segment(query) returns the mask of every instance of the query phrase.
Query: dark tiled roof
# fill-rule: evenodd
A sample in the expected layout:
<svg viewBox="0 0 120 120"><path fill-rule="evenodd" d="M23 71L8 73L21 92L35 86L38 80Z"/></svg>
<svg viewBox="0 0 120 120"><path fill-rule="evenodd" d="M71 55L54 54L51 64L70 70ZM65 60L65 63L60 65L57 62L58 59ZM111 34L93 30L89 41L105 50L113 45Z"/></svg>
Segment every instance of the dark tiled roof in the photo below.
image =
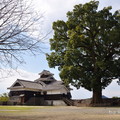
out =
<svg viewBox="0 0 120 120"><path fill-rule="evenodd" d="M50 76L51 77L43 78L39 78L35 80L35 82L42 81L56 81L56 79L55 78Z"/></svg>
<svg viewBox="0 0 120 120"><path fill-rule="evenodd" d="M20 81L23 85L24 87L29 88L36 89L40 89L41 90L42 89L42 85L39 83L34 82L30 81L28 81L20 80Z"/></svg>
<svg viewBox="0 0 120 120"><path fill-rule="evenodd" d="M14 82L16 83L13 83L13 85L9 88L7 89L22 89L20 88L25 89L38 90L43 91L56 90L60 89L64 89L64 87L67 91L67 89L64 85L62 81L57 81L53 76L53 74L46 70L42 70L44 71L40 73L40 75L44 74L45 75L49 75L45 78L41 78L41 77L35 80L36 81L31 81L18 79ZM19 86L14 84L18 83L21 84Z"/></svg>
<svg viewBox="0 0 120 120"><path fill-rule="evenodd" d="M21 84L23 88L34 89L42 90L42 86L43 88L42 84L30 81L18 79L17 80L15 83L17 83L17 82ZM8 89L15 88L20 88L20 86L17 87L16 85L14 88L14 84Z"/></svg>
<svg viewBox="0 0 120 120"><path fill-rule="evenodd" d="M44 74L45 75L52 75L53 77L54 74L46 70L44 70L40 73L38 74L40 75Z"/></svg>
<svg viewBox="0 0 120 120"><path fill-rule="evenodd" d="M18 89L22 87L23 88L34 89L46 91L44 90L56 90L60 89L65 88L65 86L61 84L64 82L60 81L56 81L52 82L49 84L48 85L42 82L36 82L24 80L18 79L17 80L12 86L8 89L17 88L15 89L19 88ZM23 86L14 86L15 83L17 83L17 82L21 84Z"/></svg>

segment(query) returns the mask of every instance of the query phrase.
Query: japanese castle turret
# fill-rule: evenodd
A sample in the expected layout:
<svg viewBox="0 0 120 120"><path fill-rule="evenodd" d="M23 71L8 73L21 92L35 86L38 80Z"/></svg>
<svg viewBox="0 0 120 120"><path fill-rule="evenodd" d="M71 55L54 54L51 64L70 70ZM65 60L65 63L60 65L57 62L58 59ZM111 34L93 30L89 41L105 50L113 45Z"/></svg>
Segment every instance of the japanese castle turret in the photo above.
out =
<svg viewBox="0 0 120 120"><path fill-rule="evenodd" d="M10 89L9 96L10 96L10 100L13 104L18 105L68 105L68 102L65 100L70 101L71 96L70 91L71 90L67 87L66 87L62 81L57 81L53 76L55 75L46 70L43 70L40 74L39 72L40 77L37 79L33 81L17 79L12 85L12 86L7 89Z"/></svg>

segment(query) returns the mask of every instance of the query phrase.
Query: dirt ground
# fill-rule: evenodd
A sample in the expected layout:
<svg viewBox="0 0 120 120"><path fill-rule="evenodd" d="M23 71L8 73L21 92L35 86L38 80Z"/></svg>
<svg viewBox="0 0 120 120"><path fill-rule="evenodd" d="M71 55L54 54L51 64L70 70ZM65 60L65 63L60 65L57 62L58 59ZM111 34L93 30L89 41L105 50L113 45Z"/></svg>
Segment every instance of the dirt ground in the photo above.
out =
<svg viewBox="0 0 120 120"><path fill-rule="evenodd" d="M96 107L75 107L67 106L65 107L61 106L57 107L55 106L51 107L45 106L37 106L33 107L31 106L27 106L27 109L10 109L4 108L0 109L0 120L120 120L120 108L102 107L100 108ZM20 107L25 107L23 106L17 106Z"/></svg>

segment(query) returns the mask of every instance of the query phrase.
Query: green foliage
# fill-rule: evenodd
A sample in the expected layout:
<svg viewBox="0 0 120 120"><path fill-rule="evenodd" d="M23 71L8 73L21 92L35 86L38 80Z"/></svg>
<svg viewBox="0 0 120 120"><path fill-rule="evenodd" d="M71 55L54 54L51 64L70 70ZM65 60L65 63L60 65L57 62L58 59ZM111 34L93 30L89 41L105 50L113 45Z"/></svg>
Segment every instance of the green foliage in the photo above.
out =
<svg viewBox="0 0 120 120"><path fill-rule="evenodd" d="M114 96L111 98L116 99L120 98L120 97Z"/></svg>
<svg viewBox="0 0 120 120"><path fill-rule="evenodd" d="M0 95L0 101L3 102L7 102L9 99L9 97L7 93L2 93L4 94Z"/></svg>
<svg viewBox="0 0 120 120"><path fill-rule="evenodd" d="M7 110L5 112L7 111L8 114L8 110L9 112L17 111L18 112L19 111L31 110L31 109L35 109L36 108L36 106L34 107L34 106L0 106L0 109L3 112L4 110ZM39 106L39 108L42 108ZM19 110L17 111L17 110ZM3 110L3 111L2 110Z"/></svg>
<svg viewBox="0 0 120 120"><path fill-rule="evenodd" d="M66 84L72 83L71 84L78 88L81 86L91 91L99 89L101 90L108 86L112 81L112 79L114 79L119 78L120 74L120 51L119 53L120 47L120 11L115 11L117 12L112 13L109 11L113 8L111 7L106 7L101 10L98 10L99 1L92 1L83 5L81 4L74 6L74 7L73 11L68 11L67 16L68 20L65 22L60 20L53 23L54 36L53 37L50 41L52 53L49 55L47 55L47 59L50 67L54 67L58 66L58 67L60 71L60 76Z"/></svg>

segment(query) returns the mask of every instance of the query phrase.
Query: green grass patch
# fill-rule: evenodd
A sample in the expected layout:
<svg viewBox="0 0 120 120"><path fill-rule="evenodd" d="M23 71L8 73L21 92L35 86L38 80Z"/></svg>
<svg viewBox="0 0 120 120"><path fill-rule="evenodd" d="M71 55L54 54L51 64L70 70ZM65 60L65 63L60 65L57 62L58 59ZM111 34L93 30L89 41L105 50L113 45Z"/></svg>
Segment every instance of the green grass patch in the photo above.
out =
<svg viewBox="0 0 120 120"><path fill-rule="evenodd" d="M15 110L30 110L36 108L33 106L0 106L0 111L4 111L7 110L5 111L9 110L13 111L12 110L14 111Z"/></svg>
<svg viewBox="0 0 120 120"><path fill-rule="evenodd" d="M0 111L3 111L7 110L5 111L9 110L13 111L11 110L16 111L14 110L19 111L17 110L22 111L26 110L39 109L47 109L56 108L56 105L55 107L51 106L0 106Z"/></svg>

